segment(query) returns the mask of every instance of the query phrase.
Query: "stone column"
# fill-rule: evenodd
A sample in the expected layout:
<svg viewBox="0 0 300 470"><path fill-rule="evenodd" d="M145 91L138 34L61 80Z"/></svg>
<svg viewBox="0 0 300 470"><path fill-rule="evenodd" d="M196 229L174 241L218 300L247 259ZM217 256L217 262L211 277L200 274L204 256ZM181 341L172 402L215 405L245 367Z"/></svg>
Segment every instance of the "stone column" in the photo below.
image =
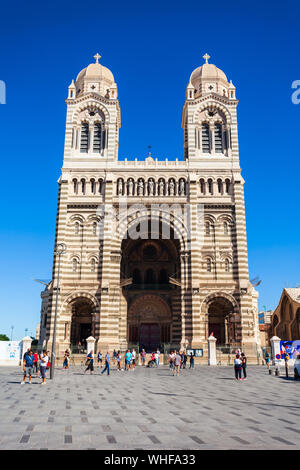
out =
<svg viewBox="0 0 300 470"><path fill-rule="evenodd" d="M21 362L22 364L24 354L27 350L27 349L31 348L32 338L28 336L27 336L22 339L21 357Z"/></svg>
<svg viewBox="0 0 300 470"><path fill-rule="evenodd" d="M90 351L93 351L95 354L95 343L96 339L92 336L91 336L86 339L87 347L87 352L89 355Z"/></svg>
<svg viewBox="0 0 300 470"><path fill-rule="evenodd" d="M279 337L275 336L273 336L270 340L271 346L272 364L275 365L276 357L277 354L280 354L280 343L281 339Z"/></svg>
<svg viewBox="0 0 300 470"><path fill-rule="evenodd" d="M208 365L217 365L216 354L216 343L217 339L213 336L209 336L207 340L208 344Z"/></svg>

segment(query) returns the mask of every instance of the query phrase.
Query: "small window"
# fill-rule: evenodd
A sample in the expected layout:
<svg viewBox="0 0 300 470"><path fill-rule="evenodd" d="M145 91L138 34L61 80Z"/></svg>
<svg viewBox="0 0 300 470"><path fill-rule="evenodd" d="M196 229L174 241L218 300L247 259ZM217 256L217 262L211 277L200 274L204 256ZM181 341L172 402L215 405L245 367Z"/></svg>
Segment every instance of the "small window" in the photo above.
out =
<svg viewBox="0 0 300 470"><path fill-rule="evenodd" d="M96 153L100 153L101 149L101 144L102 128L101 124L97 123L94 127L94 131L93 148L93 152Z"/></svg>
<svg viewBox="0 0 300 470"><path fill-rule="evenodd" d="M210 223L208 222L206 222L205 227L205 231L206 235L210 235Z"/></svg>
<svg viewBox="0 0 300 470"><path fill-rule="evenodd" d="M79 231L79 224L77 221L75 224L75 235L78 235Z"/></svg>
<svg viewBox="0 0 300 470"><path fill-rule="evenodd" d="M227 258L225 261L225 272L230 272L230 262Z"/></svg>
<svg viewBox="0 0 300 470"><path fill-rule="evenodd" d="M91 272L95 272L95 268L96 264L95 259L92 259L91 262Z"/></svg>
<svg viewBox="0 0 300 470"><path fill-rule="evenodd" d="M228 223L226 222L225 221L223 225L224 229L224 234L227 235L228 235L229 231L228 227Z"/></svg>
<svg viewBox="0 0 300 470"><path fill-rule="evenodd" d="M209 125L207 124L202 124L202 152L205 153L210 153L211 148L210 143L210 134Z"/></svg>
<svg viewBox="0 0 300 470"><path fill-rule="evenodd" d="M89 127L88 123L83 123L81 127L81 133L80 152L83 153L87 153L88 151L89 133Z"/></svg>
<svg viewBox="0 0 300 470"><path fill-rule="evenodd" d="M222 125L220 124L215 124L214 128L215 142L215 152L218 153L223 153L222 133Z"/></svg>
<svg viewBox="0 0 300 470"><path fill-rule="evenodd" d="M77 272L78 262L76 258L74 258L72 262L72 268L73 272Z"/></svg>
<svg viewBox="0 0 300 470"><path fill-rule="evenodd" d="M95 221L93 224L93 235L96 235L97 231L97 224Z"/></svg>
<svg viewBox="0 0 300 470"><path fill-rule="evenodd" d="M212 270L212 263L210 258L208 258L207 261L207 272L211 272Z"/></svg>

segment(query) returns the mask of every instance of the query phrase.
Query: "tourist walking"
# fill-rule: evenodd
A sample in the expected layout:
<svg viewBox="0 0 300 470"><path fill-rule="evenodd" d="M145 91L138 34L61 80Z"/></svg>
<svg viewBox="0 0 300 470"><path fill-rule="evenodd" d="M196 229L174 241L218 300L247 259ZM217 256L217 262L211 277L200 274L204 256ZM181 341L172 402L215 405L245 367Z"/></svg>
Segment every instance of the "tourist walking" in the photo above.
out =
<svg viewBox="0 0 300 470"><path fill-rule="evenodd" d="M160 363L160 351L161 350L157 349L157 364L159 367Z"/></svg>
<svg viewBox="0 0 300 470"><path fill-rule="evenodd" d="M24 375L23 380L21 383L21 384L25 384L27 374L29 379L29 384L31 384L31 381L33 369L33 365L34 359L32 351L30 351L32 350L28 351L26 355L24 355L23 365Z"/></svg>
<svg viewBox="0 0 300 470"><path fill-rule="evenodd" d="M194 369L194 356L193 352L191 352L190 359L190 367L188 368L193 369Z"/></svg>
<svg viewBox="0 0 300 470"><path fill-rule="evenodd" d="M117 353L115 349L114 348L113 355L113 362L114 366L117 359Z"/></svg>
<svg viewBox="0 0 300 470"><path fill-rule="evenodd" d="M173 371L174 367L174 360L175 356L172 350L169 355L169 365L170 371Z"/></svg>
<svg viewBox="0 0 300 470"><path fill-rule="evenodd" d="M93 374L94 372L94 351L90 351L88 355L87 354L86 364L85 364L87 367L84 372L84 374L89 370L90 370L90 374Z"/></svg>
<svg viewBox="0 0 300 470"><path fill-rule="evenodd" d="M97 357L97 361L99 369L101 366L102 368L102 351L99 351Z"/></svg>
<svg viewBox="0 0 300 470"><path fill-rule="evenodd" d="M154 354L155 366L158 367L159 363L159 356L157 350Z"/></svg>
<svg viewBox="0 0 300 470"><path fill-rule="evenodd" d="M181 364L181 354L180 356L179 352L175 351L174 359L174 363L173 376L175 375L179 376L179 371Z"/></svg>
<svg viewBox="0 0 300 470"><path fill-rule="evenodd" d="M242 380L241 376L242 368L242 361L239 354L236 354L236 356L234 360L234 364L235 376L236 380Z"/></svg>
<svg viewBox="0 0 300 470"><path fill-rule="evenodd" d="M145 366L146 354L145 350L143 349L141 353L140 352L141 358L142 367L143 366Z"/></svg>
<svg viewBox="0 0 300 470"><path fill-rule="evenodd" d="M42 354L40 354L40 372L42 380L42 385L46 384L46 372L49 361L48 351L45 350L44 349Z"/></svg>
<svg viewBox="0 0 300 470"><path fill-rule="evenodd" d="M110 356L108 350L105 356L105 366L101 373L102 374L104 374L105 371L107 371L107 375L110 375Z"/></svg>
<svg viewBox="0 0 300 470"><path fill-rule="evenodd" d="M243 380L247 380L247 375L246 371L247 365L247 358L244 353L241 353L242 368L243 372Z"/></svg>
<svg viewBox="0 0 300 470"><path fill-rule="evenodd" d="M63 367L63 369L68 369L69 367L69 363L70 353L68 349L67 349L64 354Z"/></svg>
<svg viewBox="0 0 300 470"><path fill-rule="evenodd" d="M265 355L265 361L268 368L269 370L270 368L270 356L268 352L266 352Z"/></svg>

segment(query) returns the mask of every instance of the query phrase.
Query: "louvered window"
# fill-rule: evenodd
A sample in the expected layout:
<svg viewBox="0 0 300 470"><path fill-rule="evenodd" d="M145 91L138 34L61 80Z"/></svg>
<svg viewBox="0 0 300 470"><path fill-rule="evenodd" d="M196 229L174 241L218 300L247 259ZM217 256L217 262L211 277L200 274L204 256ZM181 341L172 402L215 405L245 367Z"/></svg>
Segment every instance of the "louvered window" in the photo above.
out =
<svg viewBox="0 0 300 470"><path fill-rule="evenodd" d="M203 124L202 127L202 152L205 153L210 153L210 138L209 125L207 124Z"/></svg>
<svg viewBox="0 0 300 470"><path fill-rule="evenodd" d="M222 134L222 125L220 124L216 124L214 129L215 139L215 152L218 153L223 153Z"/></svg>
<svg viewBox="0 0 300 470"><path fill-rule="evenodd" d="M89 126L87 123L83 123L81 127L81 133L80 152L83 153L87 153L88 151L89 132Z"/></svg>
<svg viewBox="0 0 300 470"><path fill-rule="evenodd" d="M95 124L94 131L93 150L94 153L100 153L101 151L101 141L102 129L101 124Z"/></svg>

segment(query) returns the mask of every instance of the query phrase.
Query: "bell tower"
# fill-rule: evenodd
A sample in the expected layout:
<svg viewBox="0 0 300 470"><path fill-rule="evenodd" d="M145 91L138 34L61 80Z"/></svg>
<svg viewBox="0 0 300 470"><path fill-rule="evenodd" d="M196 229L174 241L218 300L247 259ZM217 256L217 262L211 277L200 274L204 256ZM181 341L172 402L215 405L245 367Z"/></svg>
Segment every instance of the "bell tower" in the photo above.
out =
<svg viewBox="0 0 300 470"><path fill-rule="evenodd" d="M235 88L231 82L229 83L224 72L209 62L210 56L206 53L203 57L205 61L203 65L194 70L190 77L186 92L186 100L183 109L182 122L182 126L184 130L184 155L186 160L198 160L210 162L217 160L228 164L231 159L238 165L237 127L236 110L238 102L235 97Z"/></svg>
<svg viewBox="0 0 300 470"><path fill-rule="evenodd" d="M114 161L118 159L119 133L119 129L121 125L120 110L117 86L111 71L99 63L101 56L97 53L94 57L96 62L91 64L78 74L76 81L72 80L71 84L68 88L66 128L65 140L64 159L64 163L77 162L80 166L80 162Z"/></svg>

